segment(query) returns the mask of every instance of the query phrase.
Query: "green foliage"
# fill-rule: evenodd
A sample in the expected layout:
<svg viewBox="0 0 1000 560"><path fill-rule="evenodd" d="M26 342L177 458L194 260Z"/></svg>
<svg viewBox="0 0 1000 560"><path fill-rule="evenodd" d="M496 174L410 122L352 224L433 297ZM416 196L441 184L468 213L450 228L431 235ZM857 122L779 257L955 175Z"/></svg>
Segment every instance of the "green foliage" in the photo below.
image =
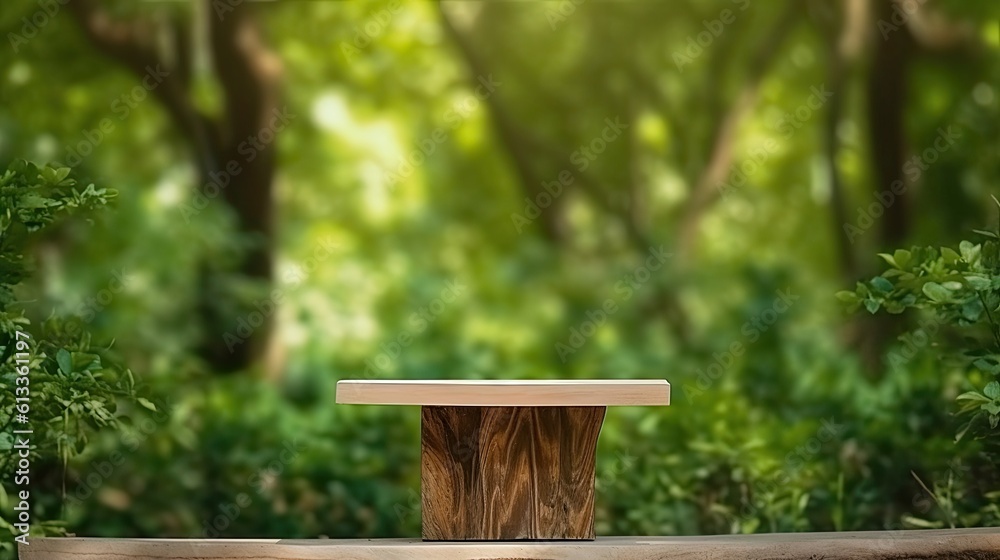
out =
<svg viewBox="0 0 1000 560"><path fill-rule="evenodd" d="M0 256L0 313L5 313L2 324L8 333L13 328L8 322L14 319L6 315L7 309L14 301L13 288L27 276L29 271L25 258L29 235L49 225L61 214L83 209L91 209L105 204L115 197L115 193L96 188L91 184L81 191L72 187L77 183L69 177L70 168L57 168L49 166L39 168L32 163L20 160L13 163L0 178Z"/></svg>
<svg viewBox="0 0 1000 560"><path fill-rule="evenodd" d="M867 72L846 72L850 83L836 93L838 154L831 163L823 155L832 103L802 119L812 88L829 84L838 3L803 2L794 31L757 81L760 51L791 2L583 2L504 2L445 2L489 75L503 83L490 101L476 97L477 77L442 27L436 3L354 2L280 2L259 6L260 24L284 67L283 103L297 116L278 136L275 260L280 319L276 346L284 368L271 378L249 370L221 380L199 363L193 351L207 329L198 319L205 262L223 266L251 241L236 237L221 194L189 220L183 210L199 203L190 143L154 93L130 109L126 119L111 107L141 81L87 42L72 17L55 16L31 43L0 52L6 96L0 110L0 162L15 157L64 162L107 121L114 126L75 169L114 181L119 211L103 214L94 227L55 226L32 252L46 269L21 288L36 326L54 306L58 315L73 315L121 269L134 282L86 322L95 340L117 340L113 349L172 405L169 419L152 412L117 431L103 430L68 464L68 530L85 535L198 537L243 492L253 503L219 524L219 537L418 536L419 414L394 407L334 407L334 381L361 375L405 335L409 341L377 376L384 378L538 378L667 377L675 388L672 408L609 410L598 456L598 533L629 535L868 529L996 523L996 470L980 452L989 439L954 440L954 397L971 390L985 397L989 378L942 363L927 351L883 371L867 372L844 333L851 329L829 295L839 288L838 249L844 235L830 215L839 197L824 175L831 166L841 172L842 202L850 223L871 222L852 244L854 252L873 252L885 223L868 211L878 179L871 151ZM998 60L996 0L938 2L989 37L976 60L922 55L908 63L905 144L914 154L933 145L940 126L962 127L961 145L922 168L905 200L911 242L958 246L954 235L984 220L979 202L996 182L997 79L983 71ZM627 299L566 362L554 348L646 258L618 216L631 216L649 240L674 251L691 208L703 212L689 257L672 259ZM196 2L149 10L143 3L107 0L114 17L144 16L152 23L204 21ZM576 177L533 223L518 231L510 218L565 171ZM732 166L723 183L694 195L718 137L734 137ZM197 108L215 116L225 100L206 64L192 64L189 77ZM454 278L468 286L468 293L418 332L410 319ZM630 127L582 171L572 155L600 138L605 119L618 117ZM788 286L803 299L765 331L745 326ZM252 482L297 437L307 447L259 492ZM37 0L7 0L0 21L17 31L38 8ZM682 340L666 327L672 311L655 289L677 296L688 320ZM756 103L729 135L727 114L759 80ZM706 49L696 40L727 9L736 20ZM112 477L94 491L79 482L124 451ZM902 304L879 294L851 301L882 311ZM489 102L501 102L513 127L499 130ZM64 502L59 483L44 486L51 512ZM844 427L836 437L818 439L821 417ZM557 216L562 237L545 238L543 218ZM525 162L520 166L502 138L512 130ZM217 293L258 292L227 278ZM674 59L697 47L701 54L679 68ZM865 288L893 293L898 277ZM701 387L707 367L719 363L723 371ZM211 60L202 40L192 42L198 57ZM932 501L911 471L944 501ZM741 356L726 354L735 342L745 345ZM416 152L423 164L403 165Z"/></svg>
<svg viewBox="0 0 1000 560"><path fill-rule="evenodd" d="M915 247L878 255L891 267L880 275L858 283L854 291L840 291L837 297L855 309L861 305L872 314L882 309L889 313L899 314L908 309L930 310L934 317L935 325L957 329L961 335L961 342L953 347L951 356L959 360L961 366L985 378L982 388L958 396L960 415L966 419L958 434L958 440L971 431L974 436L997 438L996 428L1000 422L1000 384L995 380L1000 372L1000 279L1000 232L975 230L984 240L977 243L963 239L956 248Z"/></svg>
<svg viewBox="0 0 1000 560"><path fill-rule="evenodd" d="M0 428L0 474L4 490L0 497L0 529L3 535L0 554L12 555L16 520L13 510L18 492L28 489L31 493L32 517L31 532L40 535L62 534L60 488L64 487L69 462L85 450L92 435L103 429L118 429L125 418L119 405L135 398L135 382L131 372L116 365L107 348L94 346L88 333L54 316L37 325L32 325L25 312L25 303L17 297L17 288L31 273L30 246L43 230L70 214L95 210L108 204L115 196L115 192L90 186L78 189L67 168L37 167L31 163L17 161L0 176ZM28 485L13 485L18 455L13 449L15 441L11 429L32 429L30 455L31 468ZM28 425L14 423L17 413L15 395L29 397ZM17 381L26 366L29 385Z"/></svg>
<svg viewBox="0 0 1000 560"><path fill-rule="evenodd" d="M955 397L955 414L960 421L955 439L957 443L970 436L982 442L983 459L994 466L1000 457L1000 351L1000 231L975 230L981 241L962 240L956 247L915 247L878 254L890 267L879 275L857 284L854 290L837 292L837 297L853 310L863 307L872 315L880 311L899 315L910 309L927 316L910 336L919 348L931 345L941 374L952 368L965 374L965 391ZM933 481L933 491L917 479L923 487L945 511L945 520L954 528L958 507L954 500L956 484L960 487L969 481L957 481L950 470L946 479ZM985 506L976 519L999 519L995 502ZM899 354L890 354L890 366L905 367L905 362Z"/></svg>

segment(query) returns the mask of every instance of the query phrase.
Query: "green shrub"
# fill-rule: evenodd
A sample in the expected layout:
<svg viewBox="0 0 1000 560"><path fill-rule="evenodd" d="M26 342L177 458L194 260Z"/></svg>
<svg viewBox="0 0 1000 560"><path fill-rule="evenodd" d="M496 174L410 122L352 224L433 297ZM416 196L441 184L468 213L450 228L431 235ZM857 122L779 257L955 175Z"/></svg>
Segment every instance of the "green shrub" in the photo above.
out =
<svg viewBox="0 0 1000 560"><path fill-rule="evenodd" d="M995 465L1000 456L1000 383L1000 228L996 231L974 230L980 239L976 241L963 240L957 247L915 247L878 255L890 266L879 275L858 283L853 291L841 291L836 296L854 310L864 307L871 314L882 312L900 314L910 311L919 316L918 327L904 335L905 348L888 354L889 367L905 365L918 351L927 350L938 359L938 371L961 371L965 386L955 397L956 443L975 440L979 464L949 468L948 474L928 485L917 479L944 513L944 521L950 525L996 523L1000 518L995 502L999 494L983 484L996 484ZM961 488L955 478L955 470L968 471L976 481L976 493ZM956 500L963 496L969 500L967 506L979 505L978 511L969 511L964 520ZM975 471L981 466L993 474L983 476Z"/></svg>
<svg viewBox="0 0 1000 560"><path fill-rule="evenodd" d="M68 463L85 449L91 436L102 429L120 429L126 403L155 409L154 403L136 396L135 381L131 372L113 363L108 354L108 348L95 346L78 324L54 317L33 325L26 313L28 302L19 297L21 284L31 276L30 246L41 232L69 214L90 212L108 204L117 193L90 185L79 189L66 168L40 167L21 161L12 164L0 177L0 427L0 477L3 481L0 496L0 557L13 557L16 537L23 533L16 508L22 491L29 491L31 535L58 535L64 533L62 518ZM30 469L26 479L15 475L19 461L12 430L31 430L28 454ZM17 420L22 412L28 419L27 425ZM17 396L30 400L16 401Z"/></svg>

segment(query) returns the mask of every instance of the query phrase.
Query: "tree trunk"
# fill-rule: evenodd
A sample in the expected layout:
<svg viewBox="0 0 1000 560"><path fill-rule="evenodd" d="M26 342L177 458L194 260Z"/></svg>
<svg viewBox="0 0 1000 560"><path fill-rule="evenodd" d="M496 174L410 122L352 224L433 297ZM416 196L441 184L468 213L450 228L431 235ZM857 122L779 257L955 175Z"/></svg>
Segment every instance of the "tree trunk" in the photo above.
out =
<svg viewBox="0 0 1000 560"><path fill-rule="evenodd" d="M208 21L209 45L214 74L222 91L223 109L220 115L209 116L196 109L189 92L192 69L191 27L179 22L171 22L172 52L168 53L155 39L162 35L157 25L148 20L116 21L95 0L73 0L67 5L93 46L141 77L155 69L162 69L162 83L153 91L190 147L200 176L202 203L220 201L235 213L237 232L251 243L234 271L222 269L210 261L201 265L198 313L205 329L198 350L209 366L220 373L244 369L264 354L273 324L275 302L263 302L259 305L237 302L227 277L234 273L269 286L272 282L274 234L273 213L273 182L275 170L275 137L292 116L280 110L278 90L281 63L265 46L246 3L233 6L205 1L196 7Z"/></svg>
<svg viewBox="0 0 1000 560"><path fill-rule="evenodd" d="M904 119L908 88L907 72L916 46L907 27L902 25L898 30L883 36L876 37L873 58L867 77L867 103L872 162L876 177L875 191L891 191L894 184L906 184L903 169L906 152ZM883 371L882 359L887 346L901 333L903 325L898 316L878 315L863 319L860 338L862 360L868 372ZM909 210L910 204L910 189L897 189L902 193L896 195L892 203L885 206L883 214L879 219L879 250L893 250L907 239L910 228ZM892 21L894 3L889 0L875 1L875 17L877 21Z"/></svg>

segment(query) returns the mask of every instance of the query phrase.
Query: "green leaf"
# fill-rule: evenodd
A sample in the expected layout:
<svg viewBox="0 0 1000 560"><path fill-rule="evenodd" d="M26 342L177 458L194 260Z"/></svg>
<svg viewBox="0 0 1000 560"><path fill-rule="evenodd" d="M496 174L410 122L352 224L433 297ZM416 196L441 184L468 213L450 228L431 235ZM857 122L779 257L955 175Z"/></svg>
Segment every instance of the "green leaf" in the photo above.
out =
<svg viewBox="0 0 1000 560"><path fill-rule="evenodd" d="M964 277L965 280L972 289L978 291L990 289L991 283L987 277L980 275L969 275Z"/></svg>
<svg viewBox="0 0 1000 560"><path fill-rule="evenodd" d="M100 357L95 354L83 352L73 352L72 370L77 371L96 371L101 369L101 364Z"/></svg>
<svg viewBox="0 0 1000 560"><path fill-rule="evenodd" d="M895 262L899 268L904 269L908 266L911 260L912 256L910 252L904 249L899 249L894 252L893 257Z"/></svg>
<svg viewBox="0 0 1000 560"><path fill-rule="evenodd" d="M992 401L991 402L981 405L981 408L987 412L991 415L995 415L1000 414L1000 404Z"/></svg>
<svg viewBox="0 0 1000 560"><path fill-rule="evenodd" d="M951 297L951 292L938 283L932 282L928 282L923 285L922 290L925 295L934 302L940 303L949 301Z"/></svg>
<svg viewBox="0 0 1000 560"><path fill-rule="evenodd" d="M984 309L981 303L978 299L970 299L964 303L961 308L961 317L970 322L977 322L981 317Z"/></svg>
<svg viewBox="0 0 1000 560"><path fill-rule="evenodd" d="M988 397L992 399L996 399L1000 398L1000 384L996 381L991 381L984 389L984 394Z"/></svg>
<svg viewBox="0 0 1000 560"><path fill-rule="evenodd" d="M956 443L960 442L964 436L968 431L971 427L973 423L971 419L970 421L966 423L960 428L956 434L954 441Z"/></svg>
<svg viewBox="0 0 1000 560"><path fill-rule="evenodd" d="M989 398L980 393L973 391L969 391L958 396L955 400L966 400L980 402L991 402Z"/></svg>
<svg viewBox="0 0 1000 560"><path fill-rule="evenodd" d="M873 288L880 292L884 294L891 292L893 290L893 286L891 282L885 278L880 276L877 276L871 280L871 284Z"/></svg>
<svg viewBox="0 0 1000 560"><path fill-rule="evenodd" d="M971 264L978 260L981 249L980 245L976 245L968 241L963 240L960 244L960 252L963 260L966 262Z"/></svg>
<svg viewBox="0 0 1000 560"><path fill-rule="evenodd" d="M838 291L835 295L836 298L841 301L847 303L857 303L859 298L855 292L844 290Z"/></svg>
<svg viewBox="0 0 1000 560"><path fill-rule="evenodd" d="M881 305L879 301L874 299L869 298L864 300L864 306L869 312L873 314L877 312Z"/></svg>
<svg viewBox="0 0 1000 560"><path fill-rule="evenodd" d="M996 374L1000 373L1000 364L990 361L986 359L981 358L974 361L973 365L982 371L992 374Z"/></svg>
<svg viewBox="0 0 1000 560"><path fill-rule="evenodd" d="M894 256L886 253L880 253L877 255L887 262L887 263L895 268L901 268L897 264L895 260Z"/></svg>
<svg viewBox="0 0 1000 560"><path fill-rule="evenodd" d="M55 169L55 177L57 181L61 183L68 176L70 172L70 168L65 167Z"/></svg>
<svg viewBox="0 0 1000 560"><path fill-rule="evenodd" d="M71 353L64 349L59 349L56 356L56 359L60 369L64 374L68 375L73 372L73 363Z"/></svg>
<svg viewBox="0 0 1000 560"><path fill-rule="evenodd" d="M887 312L891 314L899 314L905 311L905 306L899 302L892 300L886 300L884 303L884 307Z"/></svg>
<svg viewBox="0 0 1000 560"><path fill-rule="evenodd" d="M943 259L946 264L951 265L957 262L961 258L959 254L951 248L945 247L941 247L941 255Z"/></svg>
<svg viewBox="0 0 1000 560"><path fill-rule="evenodd" d="M952 291L956 291L961 290L964 286L960 282L954 281L943 282L942 286L947 289Z"/></svg>
<svg viewBox="0 0 1000 560"><path fill-rule="evenodd" d="M157 410L155 405L151 402L144 398L140 397L137 398L137 402L144 407L150 410L155 412Z"/></svg>
<svg viewBox="0 0 1000 560"><path fill-rule="evenodd" d="M923 529L940 529L944 526L940 521L931 521L904 514L901 518L906 527L913 527Z"/></svg>
<svg viewBox="0 0 1000 560"><path fill-rule="evenodd" d="M974 229L973 232L991 238L996 239L1000 239L1000 236L999 236L994 232L982 230Z"/></svg>

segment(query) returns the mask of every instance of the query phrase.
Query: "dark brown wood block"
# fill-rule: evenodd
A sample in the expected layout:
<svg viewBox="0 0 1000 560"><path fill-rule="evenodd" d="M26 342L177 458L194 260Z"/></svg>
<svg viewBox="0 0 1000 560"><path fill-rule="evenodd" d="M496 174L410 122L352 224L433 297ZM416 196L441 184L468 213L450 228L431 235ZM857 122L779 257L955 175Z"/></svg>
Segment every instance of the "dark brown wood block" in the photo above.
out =
<svg viewBox="0 0 1000 560"><path fill-rule="evenodd" d="M515 407L423 406L422 411L421 444L422 450L421 494L422 498L422 535L424 540L594 540L594 494L596 445L606 410L603 406L563 407Z"/></svg>

